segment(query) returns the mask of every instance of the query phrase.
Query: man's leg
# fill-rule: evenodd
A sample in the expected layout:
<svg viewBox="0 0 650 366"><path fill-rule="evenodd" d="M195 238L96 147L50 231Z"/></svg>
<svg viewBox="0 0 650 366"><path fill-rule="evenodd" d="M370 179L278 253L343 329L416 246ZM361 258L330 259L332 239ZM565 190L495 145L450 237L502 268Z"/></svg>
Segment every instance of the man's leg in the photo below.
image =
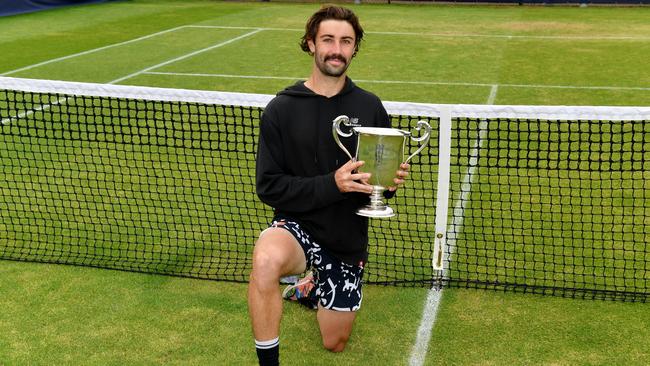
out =
<svg viewBox="0 0 650 366"><path fill-rule="evenodd" d="M284 275L302 273L306 267L306 260L302 249L296 240L287 230L280 228L269 228L262 233L255 246L253 254L253 266L249 281L248 296L249 312L253 330L253 334L257 344L270 344L269 341L277 340L279 336L280 322L282 314L282 301L279 283L280 278Z"/></svg>
<svg viewBox="0 0 650 366"><path fill-rule="evenodd" d="M317 314L318 323L319 323L323 346L330 351L335 352L339 352L343 351L348 341L352 331L354 321L357 313L353 311L336 311L326 309L319 305L319 308Z"/></svg>

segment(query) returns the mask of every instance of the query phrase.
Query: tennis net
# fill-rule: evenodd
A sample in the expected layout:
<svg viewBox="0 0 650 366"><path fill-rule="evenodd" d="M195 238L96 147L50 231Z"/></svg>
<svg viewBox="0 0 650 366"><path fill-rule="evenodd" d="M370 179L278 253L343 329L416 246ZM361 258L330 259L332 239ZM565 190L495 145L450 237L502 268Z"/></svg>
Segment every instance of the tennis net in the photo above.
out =
<svg viewBox="0 0 650 366"><path fill-rule="evenodd" d="M395 128L411 130L419 120L427 120L433 128L429 147L413 158L409 182L390 203L398 215L391 219L371 219L369 264L366 271L366 283L455 286L498 289L576 297L645 301L648 297L650 222L650 107L551 107L443 105L385 102ZM248 280L252 248L259 232L267 226L273 212L256 198L254 183L255 153L260 113L272 96L7 78L0 80L0 259L70 264L240 282Z"/></svg>

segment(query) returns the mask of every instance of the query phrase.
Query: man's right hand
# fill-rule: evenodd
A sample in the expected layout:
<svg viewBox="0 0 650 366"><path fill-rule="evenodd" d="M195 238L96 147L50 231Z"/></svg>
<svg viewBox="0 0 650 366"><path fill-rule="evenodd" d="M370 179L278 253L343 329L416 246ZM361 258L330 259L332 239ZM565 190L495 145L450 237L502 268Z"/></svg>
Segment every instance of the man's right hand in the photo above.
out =
<svg viewBox="0 0 650 366"><path fill-rule="evenodd" d="M334 175L337 186L340 191L344 193L347 192L360 192L369 194L372 193L373 187L367 183L371 175L370 173L360 173L356 172L358 168L362 166L365 162L361 161L353 161L351 160L336 170Z"/></svg>

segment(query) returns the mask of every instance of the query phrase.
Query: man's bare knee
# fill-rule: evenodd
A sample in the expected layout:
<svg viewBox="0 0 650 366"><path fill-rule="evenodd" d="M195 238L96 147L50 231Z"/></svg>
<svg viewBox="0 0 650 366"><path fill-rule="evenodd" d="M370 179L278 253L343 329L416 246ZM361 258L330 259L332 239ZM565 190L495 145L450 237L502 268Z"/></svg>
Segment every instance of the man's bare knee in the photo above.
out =
<svg viewBox="0 0 650 366"><path fill-rule="evenodd" d="M278 258L274 257L272 254L267 251L261 250L255 250L253 254L253 261L252 272L261 274L266 275L270 275L279 274L281 268L281 264Z"/></svg>
<svg viewBox="0 0 650 366"><path fill-rule="evenodd" d="M332 352L342 352L345 348L351 335L353 323L356 316L356 312L341 312L330 310L320 307L317 316L321 333L322 341L324 348Z"/></svg>
<svg viewBox="0 0 650 366"><path fill-rule="evenodd" d="M341 352L344 350L347 344L349 337L332 337L328 339L323 339L323 345L325 349L334 353Z"/></svg>
<svg viewBox="0 0 650 366"><path fill-rule="evenodd" d="M250 277L250 282L255 284L258 288L262 288L270 286L275 286L280 277L280 265L272 257L261 251L255 251L253 257L253 265Z"/></svg>
<svg viewBox="0 0 650 366"><path fill-rule="evenodd" d="M281 276L285 275L289 272L299 273L301 269L304 270L305 264L304 254L293 236L283 229L275 229L271 228L266 230L261 234L253 252L253 264L250 279L250 283L255 283L258 288L263 289L276 286Z"/></svg>

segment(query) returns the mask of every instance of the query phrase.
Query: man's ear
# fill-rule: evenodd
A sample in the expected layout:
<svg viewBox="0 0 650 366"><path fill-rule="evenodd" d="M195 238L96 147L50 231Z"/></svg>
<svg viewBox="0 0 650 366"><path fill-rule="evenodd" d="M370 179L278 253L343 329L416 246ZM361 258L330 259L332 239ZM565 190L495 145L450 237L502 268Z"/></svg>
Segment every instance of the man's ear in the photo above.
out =
<svg viewBox="0 0 650 366"><path fill-rule="evenodd" d="M311 39L310 38L307 42L310 51L311 52L309 53L313 55L315 52L315 45L313 40Z"/></svg>

